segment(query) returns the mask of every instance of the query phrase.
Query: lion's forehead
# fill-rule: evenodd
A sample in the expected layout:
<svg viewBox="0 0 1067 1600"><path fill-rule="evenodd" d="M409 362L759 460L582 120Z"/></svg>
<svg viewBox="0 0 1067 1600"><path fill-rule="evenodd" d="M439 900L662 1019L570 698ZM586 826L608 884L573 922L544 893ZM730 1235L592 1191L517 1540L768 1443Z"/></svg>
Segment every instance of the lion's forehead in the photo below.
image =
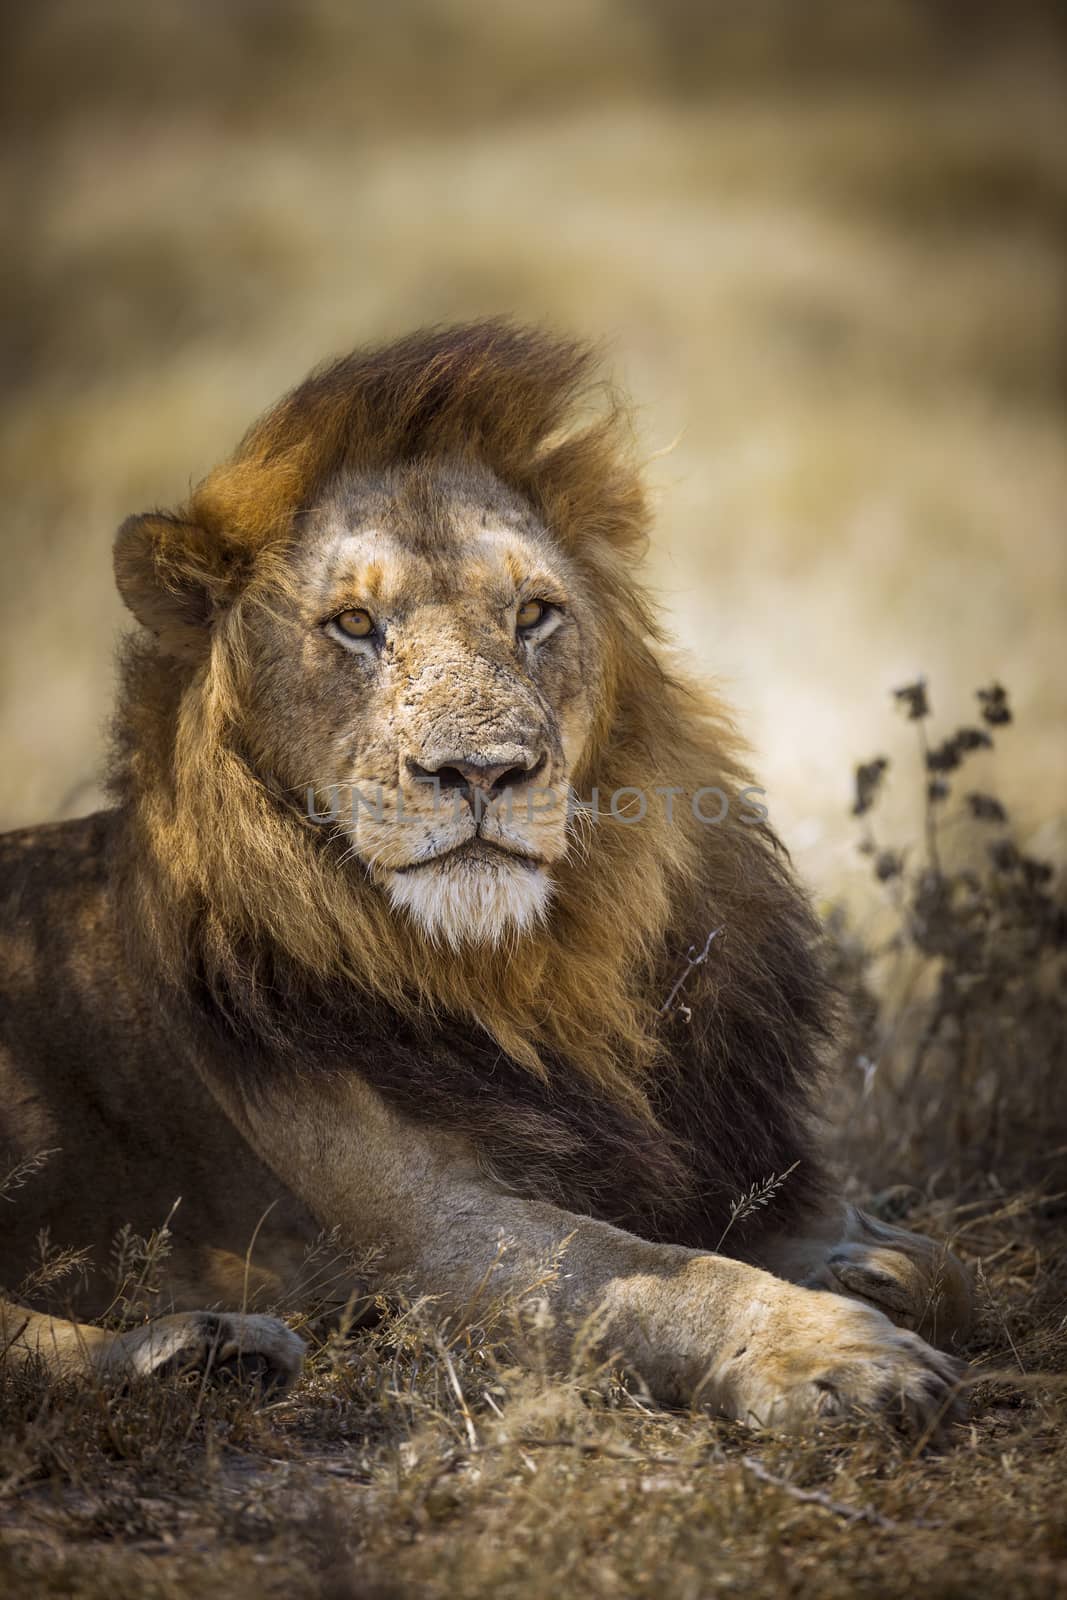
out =
<svg viewBox="0 0 1067 1600"><path fill-rule="evenodd" d="M495 613L511 605L523 586L542 585L561 597L570 580L565 561L544 538L491 522L483 527L472 518L464 527L452 527L437 548L421 547L387 526L326 526L302 554L301 564L309 598L315 606L366 605L386 615L405 615L426 606L446 606L459 617Z"/></svg>

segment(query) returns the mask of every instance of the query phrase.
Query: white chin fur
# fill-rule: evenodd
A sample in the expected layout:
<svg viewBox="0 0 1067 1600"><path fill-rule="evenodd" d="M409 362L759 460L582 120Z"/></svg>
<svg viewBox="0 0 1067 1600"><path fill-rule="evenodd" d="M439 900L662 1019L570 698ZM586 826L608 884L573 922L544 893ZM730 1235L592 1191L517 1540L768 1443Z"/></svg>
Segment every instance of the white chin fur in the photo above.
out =
<svg viewBox="0 0 1067 1600"><path fill-rule="evenodd" d="M551 892L551 882L543 869L502 860L490 863L457 860L390 875L388 889L393 906L405 909L431 939L457 947L465 944L496 943L529 929L544 918Z"/></svg>

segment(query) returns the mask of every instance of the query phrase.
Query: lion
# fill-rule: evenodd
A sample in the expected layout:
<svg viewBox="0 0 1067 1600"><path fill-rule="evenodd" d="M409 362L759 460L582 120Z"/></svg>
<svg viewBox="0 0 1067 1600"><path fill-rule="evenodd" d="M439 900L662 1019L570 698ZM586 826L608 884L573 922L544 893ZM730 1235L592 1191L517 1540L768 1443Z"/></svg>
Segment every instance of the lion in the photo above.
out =
<svg viewBox="0 0 1067 1600"><path fill-rule="evenodd" d="M457 1325L494 1295L540 1306L538 1347L565 1369L579 1333L665 1403L698 1404L757 1427L802 1429L839 1416L875 1413L934 1430L957 1413L971 1294L965 1270L945 1248L846 1205L821 1154L817 1111L835 1023L816 919L760 806L728 711L672 658L639 571L651 520L623 400L599 377L595 351L544 332L490 321L418 334L320 368L265 415L179 511L129 517L115 540L116 584L139 627L125 644L107 811L8 835L3 842L2 1130L9 1168L42 1166L6 1209L0 1260L6 1357L93 1376L226 1367L282 1389L300 1373L304 1342L267 1308L298 1292L302 1261L324 1231L374 1261L371 1283L406 1284ZM124 1224L147 1235L170 1218L151 1319L125 1332L106 1327L109 1251ZM91 1251L82 1281L62 1305L22 1294L43 1229L52 1246ZM523 1357L523 1315L509 1338Z"/></svg>

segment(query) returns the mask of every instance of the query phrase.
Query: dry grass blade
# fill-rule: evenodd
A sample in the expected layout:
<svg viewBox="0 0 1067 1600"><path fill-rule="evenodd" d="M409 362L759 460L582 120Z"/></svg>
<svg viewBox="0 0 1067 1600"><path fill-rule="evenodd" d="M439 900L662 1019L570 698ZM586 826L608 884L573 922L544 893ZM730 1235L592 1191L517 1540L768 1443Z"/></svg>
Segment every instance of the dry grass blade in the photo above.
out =
<svg viewBox="0 0 1067 1600"><path fill-rule="evenodd" d="M50 1158L60 1153L58 1147L38 1152L26 1158L10 1170L0 1182L0 1198L14 1203L14 1194L23 1187L38 1173L44 1168Z"/></svg>

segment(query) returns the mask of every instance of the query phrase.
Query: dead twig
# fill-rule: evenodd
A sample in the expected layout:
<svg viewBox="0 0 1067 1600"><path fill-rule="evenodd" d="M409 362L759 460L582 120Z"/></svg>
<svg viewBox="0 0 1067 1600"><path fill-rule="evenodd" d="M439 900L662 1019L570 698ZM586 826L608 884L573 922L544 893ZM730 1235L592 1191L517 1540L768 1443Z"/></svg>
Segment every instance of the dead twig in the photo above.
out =
<svg viewBox="0 0 1067 1600"><path fill-rule="evenodd" d="M669 1013L680 991L694 970L707 961L713 941L726 930L721 926L710 931L700 952L696 954L696 946L691 946L688 954L686 966L678 976L658 1014L662 1016ZM690 1015L688 1007L680 1004L679 1008L685 1016L685 1020L689 1020Z"/></svg>
<svg viewBox="0 0 1067 1600"><path fill-rule="evenodd" d="M898 1531L902 1524L867 1507L853 1507L833 1499L824 1491L802 1489L770 1471L757 1460L749 1456L744 1456L739 1459L741 1467L758 1481L777 1489L798 1502L815 1505L850 1523L864 1522L887 1531ZM941 1527L940 1523L919 1519L907 1523L908 1527L931 1528Z"/></svg>

